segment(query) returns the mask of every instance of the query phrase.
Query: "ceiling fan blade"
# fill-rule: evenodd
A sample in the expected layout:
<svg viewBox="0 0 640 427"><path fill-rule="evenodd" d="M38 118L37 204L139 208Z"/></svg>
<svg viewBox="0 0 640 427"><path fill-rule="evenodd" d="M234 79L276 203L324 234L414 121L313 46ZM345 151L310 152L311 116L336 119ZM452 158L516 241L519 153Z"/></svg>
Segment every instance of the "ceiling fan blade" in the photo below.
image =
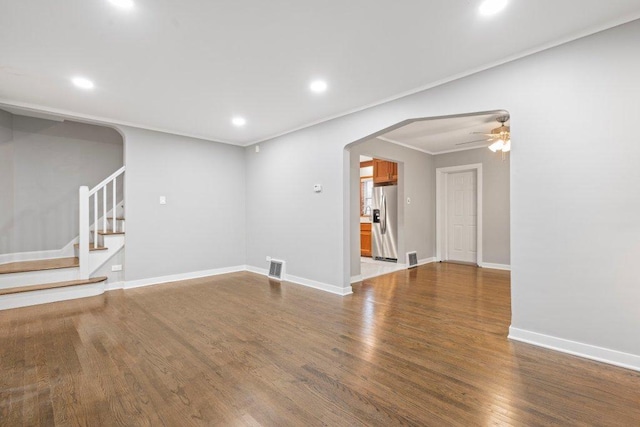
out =
<svg viewBox="0 0 640 427"><path fill-rule="evenodd" d="M486 139L481 139L483 140L478 140L466 142L460 143L455 144L456 146L469 144L483 142L490 142L490 141Z"/></svg>
<svg viewBox="0 0 640 427"><path fill-rule="evenodd" d="M481 132L471 132L471 134L475 134L487 136L488 137L497 138L501 135L497 134L489 134Z"/></svg>

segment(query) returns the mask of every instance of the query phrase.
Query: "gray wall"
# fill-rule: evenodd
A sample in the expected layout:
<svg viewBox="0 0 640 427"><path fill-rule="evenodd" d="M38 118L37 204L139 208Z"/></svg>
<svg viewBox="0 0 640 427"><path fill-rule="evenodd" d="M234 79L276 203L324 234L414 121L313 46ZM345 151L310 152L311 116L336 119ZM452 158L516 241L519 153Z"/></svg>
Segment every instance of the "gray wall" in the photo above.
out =
<svg viewBox="0 0 640 427"><path fill-rule="evenodd" d="M351 194L355 195L350 199L351 277L360 275L359 210L359 188L360 184L359 173L359 156L363 155L398 162L399 172L398 195L399 238L398 242L399 254L399 263L405 263L405 252L416 250L419 260L435 257L435 210L434 206L435 194L435 172L433 159L431 155L380 140L375 138L350 146L351 172ZM411 204L407 204L407 197L411 197Z"/></svg>
<svg viewBox="0 0 640 427"><path fill-rule="evenodd" d="M13 239L13 235L14 195L13 145L12 114L11 114L0 109L0 254L6 252L11 245Z"/></svg>
<svg viewBox="0 0 640 427"><path fill-rule="evenodd" d="M82 185L94 186L123 165L123 149L122 138L118 132L109 128L67 121L58 122L22 116L12 115L12 140L1 144L12 152L11 163L13 179L1 182L3 199L12 197L11 207L7 209L2 204L3 218L0 239L0 254L61 249L78 235L78 188ZM11 215L9 219L5 217L10 210Z"/></svg>
<svg viewBox="0 0 640 427"><path fill-rule="evenodd" d="M506 265L510 265L510 155L507 155L503 162L501 153L494 153L485 148L443 154L434 156L435 168L455 166L479 163L483 164L483 262Z"/></svg>
<svg viewBox="0 0 640 427"><path fill-rule="evenodd" d="M12 114L3 110L0 110L0 143L4 143L9 142L13 139L12 122Z"/></svg>
<svg viewBox="0 0 640 427"><path fill-rule="evenodd" d="M634 335L640 328L640 294L634 262L640 258L640 228L636 225L640 212L640 170L636 165L640 152L634 118L640 117L640 56L635 54L640 33L640 20L567 44L438 87L262 143L260 154L247 149L247 192L250 202L247 218L249 265L264 266L264 255L277 255L293 262L290 267L304 277L348 288L351 268L350 155L344 147L407 119L484 111L506 110L511 113L513 148L511 154L511 249L513 326L523 330L628 353L640 355L640 342ZM318 195L312 193L313 182L323 182L325 191Z"/></svg>
<svg viewBox="0 0 640 427"><path fill-rule="evenodd" d="M247 172L247 265L267 269L266 256L287 261L286 274L311 279L323 283L336 284L342 281L343 267L333 261L336 254L343 255L342 230L342 203L333 201L341 199L343 174L342 163L342 151L327 150L324 139L313 135L315 130L309 129L279 139L277 143L270 143L263 145L257 154L253 146L245 149L245 156ZM323 184L323 190L320 194L313 191L314 184Z"/></svg>
<svg viewBox="0 0 640 427"><path fill-rule="evenodd" d="M131 281L226 267L245 265L245 181L244 148L145 130L123 127L121 131L125 134L126 170L125 214L127 219L126 254L126 280ZM167 196L167 205L159 205L159 196Z"/></svg>

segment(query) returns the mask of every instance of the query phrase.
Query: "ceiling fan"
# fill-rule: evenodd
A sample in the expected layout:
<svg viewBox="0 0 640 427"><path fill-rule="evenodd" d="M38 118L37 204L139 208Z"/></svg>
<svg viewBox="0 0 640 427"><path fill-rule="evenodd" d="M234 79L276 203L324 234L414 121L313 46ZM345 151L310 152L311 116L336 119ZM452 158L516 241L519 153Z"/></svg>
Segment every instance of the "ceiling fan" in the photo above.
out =
<svg viewBox="0 0 640 427"><path fill-rule="evenodd" d="M508 115L498 116L496 120L497 120L500 126L494 129L488 134L480 132L472 132L472 134L482 134L488 138L460 143L456 144L457 146L481 142L493 142L488 148L494 152L501 151L504 153L509 152L511 148L510 131L510 126L504 124L509 120L510 116Z"/></svg>

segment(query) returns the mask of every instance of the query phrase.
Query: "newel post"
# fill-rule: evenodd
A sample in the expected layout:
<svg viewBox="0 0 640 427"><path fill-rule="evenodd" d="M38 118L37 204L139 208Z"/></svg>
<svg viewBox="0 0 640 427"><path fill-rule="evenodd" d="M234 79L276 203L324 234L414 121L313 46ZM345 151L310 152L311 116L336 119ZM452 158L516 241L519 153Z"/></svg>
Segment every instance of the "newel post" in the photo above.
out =
<svg viewBox="0 0 640 427"><path fill-rule="evenodd" d="M78 252L79 254L79 261L80 279L89 279L89 235L90 231L89 220L89 190L87 186L81 186L79 189L79 248Z"/></svg>

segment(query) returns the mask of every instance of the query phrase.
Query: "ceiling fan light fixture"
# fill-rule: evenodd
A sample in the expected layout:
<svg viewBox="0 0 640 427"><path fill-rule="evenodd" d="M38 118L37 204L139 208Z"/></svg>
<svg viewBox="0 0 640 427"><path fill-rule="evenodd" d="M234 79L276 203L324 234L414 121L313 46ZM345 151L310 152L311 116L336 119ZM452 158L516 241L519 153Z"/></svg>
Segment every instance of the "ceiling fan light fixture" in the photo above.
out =
<svg viewBox="0 0 640 427"><path fill-rule="evenodd" d="M486 0L481 3L479 9L479 13L484 16L491 16L496 14L503 10L507 6L508 0Z"/></svg>
<svg viewBox="0 0 640 427"><path fill-rule="evenodd" d="M504 143L502 140L498 140L489 146L489 148L492 152L496 152L503 149L504 145Z"/></svg>
<svg viewBox="0 0 640 427"><path fill-rule="evenodd" d="M503 146L502 149L503 152L510 152L511 150L511 141L510 139L506 141Z"/></svg>

